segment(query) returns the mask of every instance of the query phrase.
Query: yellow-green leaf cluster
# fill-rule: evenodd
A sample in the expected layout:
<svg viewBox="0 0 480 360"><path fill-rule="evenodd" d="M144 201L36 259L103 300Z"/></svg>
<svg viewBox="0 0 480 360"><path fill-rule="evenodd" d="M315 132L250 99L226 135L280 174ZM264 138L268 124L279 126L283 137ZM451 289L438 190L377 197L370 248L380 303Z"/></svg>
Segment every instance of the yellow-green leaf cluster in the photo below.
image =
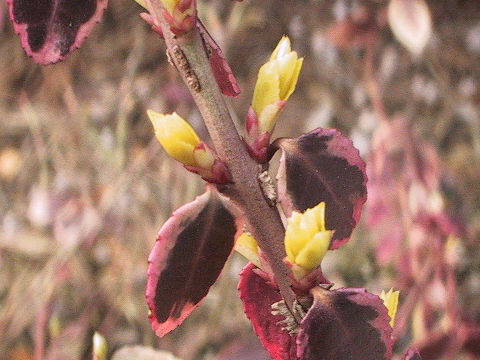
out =
<svg viewBox="0 0 480 360"><path fill-rule="evenodd" d="M395 322L395 318L397 310L399 298L399 295L400 291L393 291L393 287L386 293L382 289L382 293L380 294L380 298L383 300L384 304L388 311L388 314L390 318L390 323L391 327L393 327Z"/></svg>
<svg viewBox="0 0 480 360"><path fill-rule="evenodd" d="M284 36L280 41L271 56L269 61L262 66L259 71L252 101L252 106L259 119L260 128L265 132L270 132L274 126L276 117L281 110L283 105L278 103L287 100L295 89L300 71L303 63L303 58L299 59L297 53L291 50L291 43L288 37Z"/></svg>
<svg viewBox="0 0 480 360"><path fill-rule="evenodd" d="M294 212L288 221L285 237L285 245L288 261L301 267L308 272L319 266L329 247L332 233L330 230L326 230L325 223L325 203L323 202L313 208L307 209L304 213Z"/></svg>

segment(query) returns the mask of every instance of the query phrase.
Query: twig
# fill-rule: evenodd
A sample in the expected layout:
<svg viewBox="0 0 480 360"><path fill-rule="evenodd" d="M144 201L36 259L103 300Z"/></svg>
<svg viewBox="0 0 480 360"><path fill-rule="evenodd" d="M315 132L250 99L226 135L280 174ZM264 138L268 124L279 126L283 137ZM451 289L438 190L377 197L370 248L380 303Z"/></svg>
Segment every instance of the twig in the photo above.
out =
<svg viewBox="0 0 480 360"><path fill-rule="evenodd" d="M146 0L147 6L156 23L162 30L170 57L177 68L193 97L204 120L218 155L230 170L233 180L232 184L224 186L220 190L234 201L243 213L249 225L249 230L254 236L269 262L281 293L288 307L298 322L301 320L294 310L295 295L292 289L287 266L282 262L286 254L283 246L284 230L279 211L274 207L270 207L265 199L258 180L258 176L260 169L256 162L249 156L232 120L224 99L213 75L201 37L196 29L187 34L180 36L175 36L170 29L162 14L162 6L159 0Z"/></svg>

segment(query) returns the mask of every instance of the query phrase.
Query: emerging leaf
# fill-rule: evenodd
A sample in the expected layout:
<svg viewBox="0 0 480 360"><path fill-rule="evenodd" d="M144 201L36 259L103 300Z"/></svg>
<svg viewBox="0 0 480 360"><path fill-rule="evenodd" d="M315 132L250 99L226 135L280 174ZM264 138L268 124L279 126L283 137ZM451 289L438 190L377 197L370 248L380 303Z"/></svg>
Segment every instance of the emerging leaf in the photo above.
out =
<svg viewBox="0 0 480 360"><path fill-rule="evenodd" d="M225 205L223 200L213 187L208 187L206 193L175 211L172 216L163 226L160 231L154 247L149 257L148 277L146 295L148 305L151 312L150 317L153 328L158 336L163 336L176 327L187 317L207 294L209 289L217 279L233 247L236 229L235 218Z"/></svg>
<svg viewBox="0 0 480 360"><path fill-rule="evenodd" d="M291 217L288 220L285 236L285 245L288 261L302 268L303 276L319 266L327 251L331 241L331 231L325 229L325 223L324 219L325 209L325 203L323 202L313 208L307 210L303 213L293 212ZM295 275L295 266L293 269Z"/></svg>
<svg viewBox="0 0 480 360"><path fill-rule="evenodd" d="M230 66L221 49L209 33L201 21L197 19L197 25L205 45L208 50L209 56L209 62L218 85L223 94L232 97L238 96L241 92L240 88Z"/></svg>
<svg viewBox="0 0 480 360"><path fill-rule="evenodd" d="M156 112L152 110L147 110L147 114L154 128L156 138L161 144L167 153L176 160L186 165L197 166L197 162L194 156L194 150L201 142L197 134L188 122L187 122L175 112L171 114L164 114Z"/></svg>
<svg viewBox="0 0 480 360"><path fill-rule="evenodd" d="M260 257L258 245L254 237L250 233L246 232L242 232L238 237L235 242L235 250L250 261L257 267L260 268L262 267Z"/></svg>
<svg viewBox="0 0 480 360"><path fill-rule="evenodd" d="M326 202L326 228L334 231L329 249L336 249L348 240L361 215L361 209L366 199L367 192L366 187L367 178L365 170L365 164L354 147L352 142L335 129L319 129L296 138L282 138L275 141L274 146L281 148L283 153L279 170L277 177L278 181L279 200L283 209L287 216L291 215L292 211L304 211L315 206L321 202Z"/></svg>
<svg viewBox="0 0 480 360"><path fill-rule="evenodd" d="M300 71L303 63L303 58L299 59L297 53L291 50L291 46L290 39L284 35L270 57L269 61L262 66L259 71L252 101L252 106L257 115L260 119L261 133L266 132L271 132L274 125L274 120L269 117L276 115L277 111L266 111L270 114L265 121L266 124L262 124L262 114L268 105L281 101L287 101L295 89Z"/></svg>
<svg viewBox="0 0 480 360"><path fill-rule="evenodd" d="M377 296L369 293L364 289L340 289L331 291L318 287L311 291L315 301L300 325L300 331L297 338L298 359L308 360L390 360L392 353L392 343L391 336L392 330L389 324L390 319L381 299Z"/></svg>
<svg viewBox="0 0 480 360"><path fill-rule="evenodd" d="M250 320L257 335L265 348L266 348L273 360L296 360L296 350L295 337L290 336L288 332L282 329L282 324L278 323L285 319L281 316L272 314L272 304L282 300L279 290L257 273L259 270L250 262L242 271L240 275L240 279L238 287L246 315Z"/></svg>
<svg viewBox="0 0 480 360"><path fill-rule="evenodd" d="M388 314L391 320L390 319L390 324L393 329L395 322L395 318L397 311L398 304L400 291L393 291L393 288L392 288L386 293L382 290L380 297L384 303L388 311Z"/></svg>
<svg viewBox="0 0 480 360"><path fill-rule="evenodd" d="M71 52L80 47L96 23L100 21L103 12L107 5L108 0L71 0L67 1L59 0L8 0L10 15L16 33L20 35L22 45L28 56L32 57L36 63L45 65L61 61Z"/></svg>

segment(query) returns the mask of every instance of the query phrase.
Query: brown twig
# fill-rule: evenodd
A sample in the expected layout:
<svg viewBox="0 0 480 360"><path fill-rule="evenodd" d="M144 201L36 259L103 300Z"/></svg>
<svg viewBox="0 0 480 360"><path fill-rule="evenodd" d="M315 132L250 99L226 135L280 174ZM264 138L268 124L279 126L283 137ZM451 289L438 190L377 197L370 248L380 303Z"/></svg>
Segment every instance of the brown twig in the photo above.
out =
<svg viewBox="0 0 480 360"><path fill-rule="evenodd" d="M288 268L283 262L285 251L283 246L284 228L277 208L269 206L262 192L258 179L260 169L257 163L249 156L233 122L223 97L212 72L205 48L197 29L193 29L190 33L179 36L173 34L162 13L162 6L159 0L146 0L147 6L157 25L162 29L170 58L177 68L193 97L204 120L218 155L230 170L234 182L224 187L220 190L238 205L249 225L249 230L254 236L269 262L273 272L282 296L296 320L301 320L294 310L295 295L291 287Z"/></svg>

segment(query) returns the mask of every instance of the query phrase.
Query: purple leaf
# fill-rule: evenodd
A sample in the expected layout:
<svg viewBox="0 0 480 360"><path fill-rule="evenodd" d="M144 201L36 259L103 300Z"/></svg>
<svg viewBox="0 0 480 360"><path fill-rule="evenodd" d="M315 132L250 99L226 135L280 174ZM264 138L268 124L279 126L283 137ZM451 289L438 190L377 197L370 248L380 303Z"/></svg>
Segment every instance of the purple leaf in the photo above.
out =
<svg viewBox="0 0 480 360"><path fill-rule="evenodd" d="M15 31L20 35L22 45L28 56L32 57L36 63L45 65L61 61L72 51L80 47L96 23L100 21L103 12L107 5L108 0L7 0L10 11L10 17L13 22Z"/></svg>
<svg viewBox="0 0 480 360"><path fill-rule="evenodd" d="M389 324L390 319L382 300L377 296L369 293L364 289L340 289L331 291L318 287L311 291L314 297L314 303L301 323L299 333L297 337L297 356L303 360L363 360L367 359L378 360L390 360L392 353L392 342L391 338L392 330Z"/></svg>
<svg viewBox="0 0 480 360"><path fill-rule="evenodd" d="M209 54L209 62L218 85L223 94L231 97L235 97L239 95L241 91L231 68L221 49L209 33L201 21L197 20L197 25Z"/></svg>
<svg viewBox="0 0 480 360"><path fill-rule="evenodd" d="M273 360L296 360L296 350L295 337L290 336L282 327L278 322L284 320L283 316L273 315L271 305L283 299L278 290L270 283L266 281L264 277L260 276L258 272L261 271L250 262L241 272L238 288L240 292L240 297L243 303L245 312L252 324L255 332L264 346L270 354Z"/></svg>
<svg viewBox="0 0 480 360"><path fill-rule="evenodd" d="M365 170L365 164L351 141L335 129L324 129L320 128L297 138L285 138L277 139L273 145L282 149L283 153L277 178L278 182L279 202L288 217L293 210L302 211L315 206L323 200L326 204L326 227L330 230L335 230L329 249L336 249L348 240L361 215L361 209L366 199L367 192L366 187L367 178Z"/></svg>
<svg viewBox="0 0 480 360"><path fill-rule="evenodd" d="M163 336L178 326L194 309L207 294L209 289L217 279L227 259L232 251L236 229L235 218L213 187L208 187L206 193L198 197L194 201L183 206L174 212L171 218L164 224L159 233L154 247L149 257L149 261L146 298L151 313L149 317L153 328L158 336Z"/></svg>

